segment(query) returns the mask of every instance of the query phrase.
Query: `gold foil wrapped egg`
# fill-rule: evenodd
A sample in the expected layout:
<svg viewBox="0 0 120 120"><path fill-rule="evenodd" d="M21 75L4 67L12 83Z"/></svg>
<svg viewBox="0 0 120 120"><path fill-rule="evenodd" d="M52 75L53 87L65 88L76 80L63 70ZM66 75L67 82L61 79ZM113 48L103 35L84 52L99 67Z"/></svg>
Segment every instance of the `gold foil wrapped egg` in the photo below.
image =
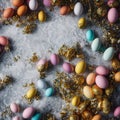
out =
<svg viewBox="0 0 120 120"><path fill-rule="evenodd" d="M118 59L114 58L113 60L112 58L112 63L111 63L113 68L116 69L120 68L120 63Z"/></svg>
<svg viewBox="0 0 120 120"><path fill-rule="evenodd" d="M118 82L120 82L120 71L114 74L116 75L113 77L115 77L115 81Z"/></svg>

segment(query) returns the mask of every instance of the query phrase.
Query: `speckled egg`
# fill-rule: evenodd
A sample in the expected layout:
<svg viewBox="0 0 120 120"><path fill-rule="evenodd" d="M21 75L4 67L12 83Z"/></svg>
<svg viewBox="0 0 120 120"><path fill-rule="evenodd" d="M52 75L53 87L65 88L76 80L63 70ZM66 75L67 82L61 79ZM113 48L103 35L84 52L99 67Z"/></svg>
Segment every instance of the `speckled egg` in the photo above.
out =
<svg viewBox="0 0 120 120"><path fill-rule="evenodd" d="M83 17L79 19L78 23L78 27L81 28L85 28L86 24L86 19Z"/></svg>
<svg viewBox="0 0 120 120"><path fill-rule="evenodd" d="M104 66L100 66L96 67L96 73L100 75L108 75L109 74L109 70Z"/></svg>
<svg viewBox="0 0 120 120"><path fill-rule="evenodd" d="M63 66L63 70L67 73L72 73L74 71L74 67L69 63L68 62L64 62L62 68Z"/></svg>
<svg viewBox="0 0 120 120"><path fill-rule="evenodd" d="M62 6L60 9L60 13L59 11L60 15L65 15L69 13L70 8L67 6Z"/></svg>
<svg viewBox="0 0 120 120"><path fill-rule="evenodd" d="M74 7L74 13L77 17L78 16L82 15L84 8L83 10L83 5L79 2L77 2Z"/></svg>
<svg viewBox="0 0 120 120"><path fill-rule="evenodd" d="M22 16L26 14L27 13L27 9L28 9L26 5L24 5L20 6L17 10L17 15Z"/></svg>
<svg viewBox="0 0 120 120"><path fill-rule="evenodd" d="M10 106L11 111L14 113L15 113L19 112L19 108L20 109L18 104L14 103L11 103Z"/></svg>
<svg viewBox="0 0 120 120"><path fill-rule="evenodd" d="M94 32L94 31L90 29L88 30L87 30L86 34L86 38L88 42L89 42L93 41L95 37Z"/></svg>
<svg viewBox="0 0 120 120"><path fill-rule="evenodd" d="M99 50L100 46L101 48L101 42L99 38L95 38L97 39L94 39L91 45L91 47L92 51L96 51Z"/></svg>
<svg viewBox="0 0 120 120"><path fill-rule="evenodd" d="M120 106L119 106L115 108L114 113L114 117L119 117L120 115Z"/></svg>
<svg viewBox="0 0 120 120"><path fill-rule="evenodd" d="M93 120L102 120L102 118L100 114L96 114L98 115L94 115L92 119Z"/></svg>
<svg viewBox="0 0 120 120"><path fill-rule="evenodd" d="M84 86L83 91L84 96L91 99L92 97L93 99L94 95L91 87L89 86Z"/></svg>
<svg viewBox="0 0 120 120"><path fill-rule="evenodd" d="M0 45L5 46L7 46L9 43L8 38L4 36L0 36Z"/></svg>
<svg viewBox="0 0 120 120"><path fill-rule="evenodd" d="M11 18L14 14L14 9L12 8L6 8L3 13L3 17L6 18Z"/></svg>
<svg viewBox="0 0 120 120"><path fill-rule="evenodd" d="M23 5L24 1L25 0L12 0L12 2L13 6L18 7L22 5Z"/></svg>
<svg viewBox="0 0 120 120"><path fill-rule="evenodd" d="M75 71L77 74L81 74L85 72L86 68L86 62L85 61L81 61L77 63L75 67Z"/></svg>
<svg viewBox="0 0 120 120"><path fill-rule="evenodd" d="M42 114L40 113L38 113L34 115L31 119L32 120L41 120L42 116Z"/></svg>
<svg viewBox="0 0 120 120"><path fill-rule="evenodd" d="M54 90L51 86L50 88L47 88L45 92L45 96L48 97L52 96L54 94Z"/></svg>
<svg viewBox="0 0 120 120"><path fill-rule="evenodd" d="M41 22L45 22L46 20L46 13L45 12L41 10L38 14L38 20Z"/></svg>
<svg viewBox="0 0 120 120"><path fill-rule="evenodd" d="M59 56L56 54L52 54L50 57L50 61L52 65L56 65L59 64Z"/></svg>
<svg viewBox="0 0 120 120"><path fill-rule="evenodd" d="M51 6L51 0L43 0L43 2L44 6L49 7Z"/></svg>
<svg viewBox="0 0 120 120"><path fill-rule="evenodd" d="M87 75L86 82L88 85L93 85L95 82L96 74L94 73L90 73Z"/></svg>
<svg viewBox="0 0 120 120"><path fill-rule="evenodd" d="M47 87L47 85L45 81L43 80L39 80L38 79L37 84L38 89L46 89Z"/></svg>
<svg viewBox="0 0 120 120"><path fill-rule="evenodd" d="M20 120L20 117L18 116L16 116L11 119L13 120Z"/></svg>
<svg viewBox="0 0 120 120"><path fill-rule="evenodd" d="M104 52L102 57L104 59L102 60L109 61L113 58L115 51L113 47L111 47L107 48Z"/></svg>
<svg viewBox="0 0 120 120"><path fill-rule="evenodd" d="M107 88L109 84L107 79L103 76L99 75L97 75L95 81L97 86L101 88L102 89L103 89Z"/></svg>
<svg viewBox="0 0 120 120"><path fill-rule="evenodd" d="M120 72L119 70L116 74L115 72L115 80L116 82L120 82Z"/></svg>
<svg viewBox="0 0 120 120"><path fill-rule="evenodd" d="M72 104L74 106L78 106L80 103L80 97L78 96L74 96L72 99L71 105Z"/></svg>
<svg viewBox="0 0 120 120"><path fill-rule="evenodd" d="M30 0L29 2L29 6L30 10L36 10L38 7L38 1L36 0Z"/></svg>
<svg viewBox="0 0 120 120"><path fill-rule="evenodd" d="M27 107L23 112L22 116L23 116L24 119L30 119L33 115L35 113L35 109L32 107Z"/></svg>
<svg viewBox="0 0 120 120"><path fill-rule="evenodd" d="M115 23L118 19L118 12L116 8L111 8L108 12L108 21L111 23Z"/></svg>

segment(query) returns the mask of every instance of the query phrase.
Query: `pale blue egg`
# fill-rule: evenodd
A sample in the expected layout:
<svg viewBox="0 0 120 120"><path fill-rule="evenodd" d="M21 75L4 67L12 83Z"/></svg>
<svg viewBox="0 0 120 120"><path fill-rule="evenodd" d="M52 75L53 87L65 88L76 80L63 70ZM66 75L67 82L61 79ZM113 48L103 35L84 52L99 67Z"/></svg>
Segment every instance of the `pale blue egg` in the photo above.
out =
<svg viewBox="0 0 120 120"><path fill-rule="evenodd" d="M54 94L54 90L51 86L50 88L47 88L45 92L45 96L49 97L53 95Z"/></svg>
<svg viewBox="0 0 120 120"><path fill-rule="evenodd" d="M94 39L94 40L91 45L91 47L92 51L96 51L100 48L101 44L101 42L99 38L98 38Z"/></svg>
<svg viewBox="0 0 120 120"><path fill-rule="evenodd" d="M39 80L38 79L37 84L38 89L46 89L47 87L47 85L45 81L43 80Z"/></svg>
<svg viewBox="0 0 120 120"><path fill-rule="evenodd" d="M86 34L86 38L88 42L89 42L93 41L95 37L94 32L94 31L90 29L88 30L87 30Z"/></svg>

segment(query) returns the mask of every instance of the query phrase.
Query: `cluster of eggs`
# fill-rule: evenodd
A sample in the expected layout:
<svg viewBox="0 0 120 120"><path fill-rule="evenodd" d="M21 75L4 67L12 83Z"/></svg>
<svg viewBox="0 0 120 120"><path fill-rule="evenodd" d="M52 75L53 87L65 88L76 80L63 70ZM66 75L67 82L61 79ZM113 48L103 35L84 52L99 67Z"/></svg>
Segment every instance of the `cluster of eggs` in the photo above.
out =
<svg viewBox="0 0 120 120"><path fill-rule="evenodd" d="M35 108L31 107L28 107L24 109L22 113L22 118L25 119L38 120L40 120L42 118L42 114L38 112L36 112ZM20 113L21 109L20 111L20 105L16 103L11 103L10 105L10 109L14 114L19 113ZM21 120L21 116L17 115L13 117L12 120Z"/></svg>

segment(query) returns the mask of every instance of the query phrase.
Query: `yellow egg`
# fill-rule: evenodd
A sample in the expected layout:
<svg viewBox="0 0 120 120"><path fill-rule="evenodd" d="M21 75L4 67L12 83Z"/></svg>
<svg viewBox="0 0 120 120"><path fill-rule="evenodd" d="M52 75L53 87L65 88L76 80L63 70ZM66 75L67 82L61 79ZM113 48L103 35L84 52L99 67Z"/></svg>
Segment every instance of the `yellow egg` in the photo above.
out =
<svg viewBox="0 0 120 120"><path fill-rule="evenodd" d="M103 93L102 89L100 88L96 85L94 85L93 87L92 85L92 90L95 96L96 95L100 95L100 97Z"/></svg>
<svg viewBox="0 0 120 120"><path fill-rule="evenodd" d="M79 29L80 28L84 28L86 25L86 19L83 17L79 19L78 24Z"/></svg>
<svg viewBox="0 0 120 120"><path fill-rule="evenodd" d="M26 94L26 98L29 99L30 99L34 98L37 92L37 91L34 87L30 89L29 89Z"/></svg>
<svg viewBox="0 0 120 120"><path fill-rule="evenodd" d="M91 85L95 83L96 74L94 73L89 73L86 79L86 83L89 85Z"/></svg>
<svg viewBox="0 0 120 120"><path fill-rule="evenodd" d="M75 68L75 72L78 74L84 73L86 69L86 62L85 61L81 61L79 62L78 62Z"/></svg>
<svg viewBox="0 0 120 120"><path fill-rule="evenodd" d="M98 114L94 116L93 116L92 120L101 120L101 116L102 115Z"/></svg>
<svg viewBox="0 0 120 120"><path fill-rule="evenodd" d="M24 5L20 6L17 10L17 15L22 16L26 14L27 13L27 9L28 9L26 5Z"/></svg>
<svg viewBox="0 0 120 120"><path fill-rule="evenodd" d="M94 96L92 89L90 86L84 86L83 91L84 96L87 98L93 98Z"/></svg>
<svg viewBox="0 0 120 120"><path fill-rule="evenodd" d="M79 120L79 116L77 115L71 115L69 118L69 120Z"/></svg>
<svg viewBox="0 0 120 120"><path fill-rule="evenodd" d="M80 97L78 96L74 96L72 99L72 105L74 106L78 106L80 103Z"/></svg>
<svg viewBox="0 0 120 120"><path fill-rule="evenodd" d="M120 71L116 73L115 74L115 80L116 82L120 82Z"/></svg>
<svg viewBox="0 0 120 120"><path fill-rule="evenodd" d="M44 11L40 11L38 14L38 19L41 23L42 22L46 21L46 15Z"/></svg>

